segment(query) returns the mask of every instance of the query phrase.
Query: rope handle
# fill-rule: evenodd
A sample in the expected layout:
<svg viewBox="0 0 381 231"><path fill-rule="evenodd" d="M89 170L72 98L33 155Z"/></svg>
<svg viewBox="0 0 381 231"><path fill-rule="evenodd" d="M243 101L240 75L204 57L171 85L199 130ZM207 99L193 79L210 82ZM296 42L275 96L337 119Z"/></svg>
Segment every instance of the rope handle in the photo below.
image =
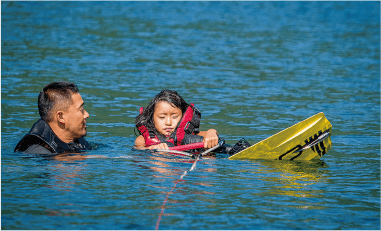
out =
<svg viewBox="0 0 381 231"><path fill-rule="evenodd" d="M199 143L194 143L190 144L177 146L173 147L169 147L169 150L183 151L188 150L203 148L204 148L204 142L197 142Z"/></svg>

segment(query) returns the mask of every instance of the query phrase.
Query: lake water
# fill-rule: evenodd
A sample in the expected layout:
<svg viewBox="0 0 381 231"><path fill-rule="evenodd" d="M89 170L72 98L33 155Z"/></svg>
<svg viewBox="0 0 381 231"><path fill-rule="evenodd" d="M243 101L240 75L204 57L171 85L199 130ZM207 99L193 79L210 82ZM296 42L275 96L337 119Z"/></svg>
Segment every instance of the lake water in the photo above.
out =
<svg viewBox="0 0 381 231"><path fill-rule="evenodd" d="M220 230L269 229L380 229L380 2L71 2L3 2L1 9L1 229L155 229L158 222L160 229L216 229ZM215 127L228 144L234 144L242 137L254 144L319 112L324 112L333 127L332 138L333 148L319 161L232 161L223 157L202 159L191 172L193 160L132 150L134 139L134 120L141 106L146 106L155 94L166 88L178 91L188 103L194 103L202 113L201 131ZM86 154L81 159L65 158L54 159L13 153L13 148L38 118L37 95L46 83L63 80L76 82L89 113L87 139L96 149ZM178 180L186 170L186 177Z"/></svg>

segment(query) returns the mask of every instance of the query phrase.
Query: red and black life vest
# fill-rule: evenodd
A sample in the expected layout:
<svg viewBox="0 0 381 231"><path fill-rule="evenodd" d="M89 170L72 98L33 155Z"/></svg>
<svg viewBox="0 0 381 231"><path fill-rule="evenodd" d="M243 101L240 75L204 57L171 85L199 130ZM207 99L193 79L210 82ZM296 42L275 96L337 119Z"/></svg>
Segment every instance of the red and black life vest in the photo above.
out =
<svg viewBox="0 0 381 231"><path fill-rule="evenodd" d="M167 142L171 143L176 146L181 145L181 141L183 140L185 135L196 134L200 132L199 127L200 126L201 114L199 110L196 107L195 108L193 102L187 109L174 132L171 134L170 138L166 140L162 138L157 136L154 131L148 130L144 124L137 127L140 134L144 137L145 141L145 145L146 147L159 144L163 142ZM140 115L143 111L143 106L140 110Z"/></svg>

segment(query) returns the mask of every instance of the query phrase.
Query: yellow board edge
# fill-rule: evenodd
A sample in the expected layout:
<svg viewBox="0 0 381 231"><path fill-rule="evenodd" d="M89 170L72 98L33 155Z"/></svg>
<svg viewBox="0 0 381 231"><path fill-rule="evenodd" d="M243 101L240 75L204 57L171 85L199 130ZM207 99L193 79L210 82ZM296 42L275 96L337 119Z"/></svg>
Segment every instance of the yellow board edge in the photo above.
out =
<svg viewBox="0 0 381 231"><path fill-rule="evenodd" d="M306 160L319 159L331 149L332 145L331 136L332 130L332 126L325 116L323 112L321 112L288 128L266 139L261 141L250 147L240 152L229 157L230 160L251 160L255 159L274 160ZM299 152L295 152L307 144L317 140L324 132L328 133L326 138L309 148Z"/></svg>

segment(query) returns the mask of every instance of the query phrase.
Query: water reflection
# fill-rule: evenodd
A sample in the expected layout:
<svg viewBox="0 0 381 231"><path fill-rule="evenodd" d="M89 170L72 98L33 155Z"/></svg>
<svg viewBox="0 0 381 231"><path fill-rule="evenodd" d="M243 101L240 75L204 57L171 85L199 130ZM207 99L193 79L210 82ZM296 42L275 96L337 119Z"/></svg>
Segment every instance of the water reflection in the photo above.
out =
<svg viewBox="0 0 381 231"><path fill-rule="evenodd" d="M328 173L327 164L319 160L317 161L307 161L303 162L285 161L262 161L259 165L257 161L254 170L242 170L242 172L246 172L258 176L258 180L267 182L272 184L266 184L267 188L265 193L268 195L272 195L276 196L280 195L284 195L296 197L316 197L323 193L323 190L316 189L316 187L310 187L318 183L327 181L326 176ZM259 192L257 193L251 193L255 196L263 195L264 192Z"/></svg>
<svg viewBox="0 0 381 231"><path fill-rule="evenodd" d="M212 173L217 173L217 166L212 162L208 161L208 158L202 158L195 163L196 160L187 157L183 157L163 152L154 153L147 151L139 151L140 155L148 158L144 160L139 160L139 158L132 160L139 168L151 171L150 177L154 177L161 183L157 184L148 183L147 187L159 189L159 191L152 190L151 192L164 200L164 196L168 197L168 201L167 206L188 206L195 199L188 197L191 195L215 195L214 189L215 179ZM162 203L157 203L157 209L162 209ZM177 215L179 214L165 213L165 216ZM196 171L190 169L195 165ZM194 180L195 175L197 175L197 180Z"/></svg>
<svg viewBox="0 0 381 231"><path fill-rule="evenodd" d="M81 172L88 166L85 161L86 159L97 158L106 158L106 156L100 155L90 155L87 153L76 154L70 153L62 153L64 154L52 155L46 155L30 154L26 155L22 154L22 159L30 159L43 160L47 161L45 168L47 173L41 175L50 180L45 184L41 187L45 187L60 191L70 191L77 185L77 181L81 179L83 175Z"/></svg>
<svg viewBox="0 0 381 231"><path fill-rule="evenodd" d="M80 155L75 155L62 154L47 158L51 160L47 166L47 169L49 169L49 179L50 179L44 187L50 188L59 191L70 191L76 187L77 183L83 176L82 172L83 168L87 167L87 164L80 160L85 160L88 156Z"/></svg>

